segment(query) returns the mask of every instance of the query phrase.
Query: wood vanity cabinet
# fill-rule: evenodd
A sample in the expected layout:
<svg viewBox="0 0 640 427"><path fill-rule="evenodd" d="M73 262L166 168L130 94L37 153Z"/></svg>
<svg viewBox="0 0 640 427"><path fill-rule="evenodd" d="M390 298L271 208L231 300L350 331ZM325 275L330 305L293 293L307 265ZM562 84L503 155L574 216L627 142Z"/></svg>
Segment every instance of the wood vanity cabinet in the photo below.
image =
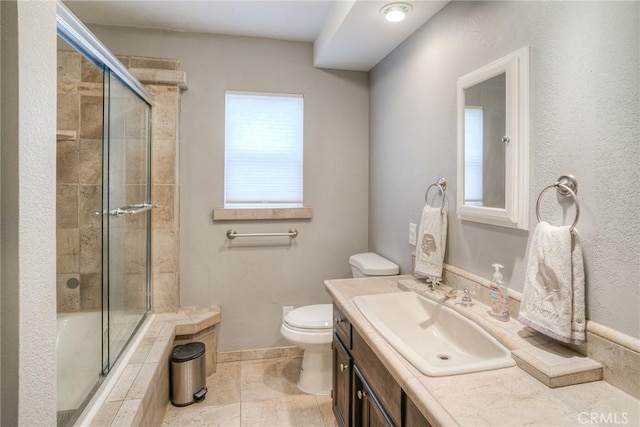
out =
<svg viewBox="0 0 640 427"><path fill-rule="evenodd" d="M332 404L338 425L342 427L429 427L430 425L414 404L410 400L399 385L351 324L338 307L334 303L333 377Z"/></svg>

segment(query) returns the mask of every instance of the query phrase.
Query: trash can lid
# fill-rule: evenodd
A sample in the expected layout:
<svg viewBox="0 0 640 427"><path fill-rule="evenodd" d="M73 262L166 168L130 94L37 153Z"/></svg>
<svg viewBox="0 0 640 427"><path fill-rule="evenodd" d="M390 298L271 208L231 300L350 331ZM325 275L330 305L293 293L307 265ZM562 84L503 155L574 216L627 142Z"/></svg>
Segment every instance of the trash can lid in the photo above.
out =
<svg viewBox="0 0 640 427"><path fill-rule="evenodd" d="M205 351L205 345L201 342L194 342L183 345L179 345L174 348L172 354L172 361L177 362L184 362L195 359L203 355Z"/></svg>

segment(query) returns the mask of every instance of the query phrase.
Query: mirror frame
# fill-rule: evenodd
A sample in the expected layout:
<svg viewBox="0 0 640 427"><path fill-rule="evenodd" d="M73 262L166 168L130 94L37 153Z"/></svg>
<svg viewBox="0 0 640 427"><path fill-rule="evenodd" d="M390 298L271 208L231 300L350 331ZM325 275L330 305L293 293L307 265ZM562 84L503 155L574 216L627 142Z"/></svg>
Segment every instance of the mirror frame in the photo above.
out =
<svg viewBox="0 0 640 427"><path fill-rule="evenodd" d="M529 48L525 47L459 78L457 85L457 210L459 219L525 230L529 229L529 131L530 121L529 106L530 92L529 69ZM505 155L505 209L500 208L464 205L465 196L464 173L465 165L464 146L464 127L465 89L468 88L505 72L506 90L506 112L505 135L511 139L507 144Z"/></svg>

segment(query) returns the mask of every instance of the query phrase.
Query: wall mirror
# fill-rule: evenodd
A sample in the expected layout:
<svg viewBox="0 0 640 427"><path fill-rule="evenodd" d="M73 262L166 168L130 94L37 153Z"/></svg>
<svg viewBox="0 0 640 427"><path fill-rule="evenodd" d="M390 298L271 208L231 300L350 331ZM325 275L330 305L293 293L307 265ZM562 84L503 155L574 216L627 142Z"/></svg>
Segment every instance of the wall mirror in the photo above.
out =
<svg viewBox="0 0 640 427"><path fill-rule="evenodd" d="M457 124L458 130L457 163L458 191L457 202L458 216L464 220L528 230L529 208L529 48L525 47L459 78L457 88Z"/></svg>

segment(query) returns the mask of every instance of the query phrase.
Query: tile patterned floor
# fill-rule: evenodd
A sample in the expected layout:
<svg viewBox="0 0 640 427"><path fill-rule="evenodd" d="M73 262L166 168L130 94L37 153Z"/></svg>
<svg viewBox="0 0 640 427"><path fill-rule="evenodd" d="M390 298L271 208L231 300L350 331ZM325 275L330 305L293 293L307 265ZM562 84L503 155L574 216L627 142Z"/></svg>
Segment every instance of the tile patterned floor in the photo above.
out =
<svg viewBox="0 0 640 427"><path fill-rule="evenodd" d="M218 363L216 372L207 378L208 392L205 401L180 408L169 405L164 416L163 426L193 426L296 427L301 426L338 427L331 409L331 400L329 396L324 396L305 394L298 389L297 384L301 362L301 357Z"/></svg>

